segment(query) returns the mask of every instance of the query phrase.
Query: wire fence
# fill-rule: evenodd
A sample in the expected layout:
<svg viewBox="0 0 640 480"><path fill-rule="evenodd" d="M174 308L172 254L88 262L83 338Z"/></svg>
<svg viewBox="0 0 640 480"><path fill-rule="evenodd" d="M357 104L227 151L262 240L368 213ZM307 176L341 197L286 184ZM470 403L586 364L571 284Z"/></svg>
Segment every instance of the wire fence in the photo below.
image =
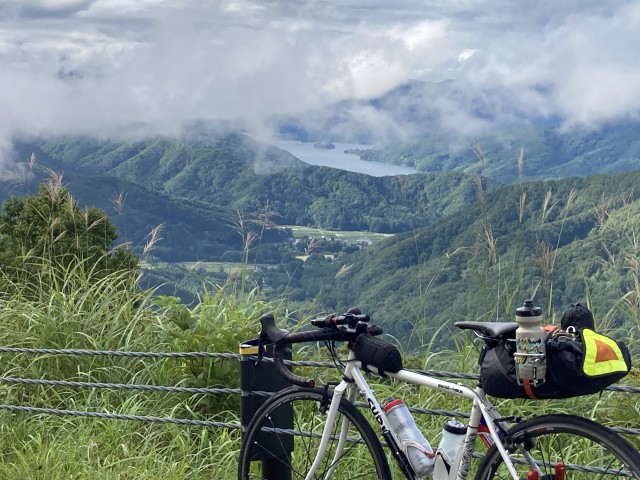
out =
<svg viewBox="0 0 640 480"><path fill-rule="evenodd" d="M30 385L60 388L122 390L184 394L219 395L239 395L248 394L240 388L208 388L122 383L91 382L0 376L0 384L11 385ZM11 404L0 404L0 410L33 414L136 421L142 422L233 429L242 429L242 425L237 422L212 421L197 419L162 417L146 415L133 415L118 413L72 410ZM102 350L0 347L0 353L39 355L129 357L140 359L192 359L197 358L249 360L255 360L256 357L237 354L216 352L145 352ZM477 380L479 375L443 371L423 370L412 370L439 378L469 380ZM411 407L412 413L465 418L469 416L468 412ZM304 361L285 361L288 365L325 368L336 368L335 364L328 362ZM613 385L606 390L636 394L640 393L640 388L623 385ZM613 429L621 434L640 435L640 429L617 427ZM250 391L248 395L269 397L274 392L260 391ZM367 408L366 404L356 401L356 406ZM271 358L263 358L263 361L272 362Z"/></svg>

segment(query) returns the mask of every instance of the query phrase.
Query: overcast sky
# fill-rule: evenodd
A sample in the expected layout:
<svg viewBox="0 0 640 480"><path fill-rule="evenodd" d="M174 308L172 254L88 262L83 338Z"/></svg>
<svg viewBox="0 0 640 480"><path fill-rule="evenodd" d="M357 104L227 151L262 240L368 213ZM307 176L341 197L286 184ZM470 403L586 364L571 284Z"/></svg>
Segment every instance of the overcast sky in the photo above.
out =
<svg viewBox="0 0 640 480"><path fill-rule="evenodd" d="M498 118L502 112L517 109L541 117L560 116L567 125L596 124L605 120L636 117L640 108L640 1L608 0L485 0L331 0L325 1L241 0L0 0L0 145L16 134L96 133L110 136L129 129L133 123L146 125L152 133L178 133L183 123L196 119L244 118L258 132L267 115L303 113L345 99L374 97L409 80L455 80L464 93L454 101L444 98L432 99L440 114L459 126L465 125L465 104L481 97Z"/></svg>

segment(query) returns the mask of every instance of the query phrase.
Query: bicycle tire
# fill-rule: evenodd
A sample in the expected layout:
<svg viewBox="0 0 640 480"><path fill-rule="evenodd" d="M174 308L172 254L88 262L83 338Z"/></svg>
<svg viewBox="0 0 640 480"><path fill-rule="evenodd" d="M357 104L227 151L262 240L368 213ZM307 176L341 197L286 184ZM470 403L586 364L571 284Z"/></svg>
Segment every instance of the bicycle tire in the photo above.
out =
<svg viewBox="0 0 640 480"><path fill-rule="evenodd" d="M520 478L526 479L530 468L522 458L522 447L533 456L542 472L538 480L556 480L556 463L565 466L565 480L592 480L596 478L635 478L640 480L640 454L628 441L614 431L591 420L573 415L552 414L532 418L515 426L506 434L504 442L508 449ZM495 445L493 445L487 453L476 474L476 480L512 479Z"/></svg>
<svg viewBox="0 0 640 480"><path fill-rule="evenodd" d="M322 418L321 406L325 405L326 394L323 388L307 388L291 387L274 395L261 406L249 424L243 437L238 469L238 478L243 480L261 478L305 478L315 456L325 422ZM391 479L388 463L382 445L370 424L351 402L343 398L340 403L331 441L323 462L313 478L325 478L330 468L334 466L333 479L368 478ZM344 419L349 420L348 441L341 456L335 462L334 455L338 444L335 434ZM293 421L283 420L289 413L293 413ZM329 402L332 394L329 390Z"/></svg>

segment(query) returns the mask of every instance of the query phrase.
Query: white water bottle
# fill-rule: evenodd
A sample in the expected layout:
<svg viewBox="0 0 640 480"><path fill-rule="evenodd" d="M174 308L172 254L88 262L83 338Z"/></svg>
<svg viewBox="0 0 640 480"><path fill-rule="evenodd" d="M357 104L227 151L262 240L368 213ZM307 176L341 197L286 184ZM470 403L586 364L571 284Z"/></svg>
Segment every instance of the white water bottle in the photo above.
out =
<svg viewBox="0 0 640 480"><path fill-rule="evenodd" d="M450 473L452 465L457 464L459 456L461 452L467 429L466 425L454 419L447 419L444 423L441 439L437 448L433 476L433 480L449 480Z"/></svg>
<svg viewBox="0 0 640 480"><path fill-rule="evenodd" d="M389 425L396 439L415 473L419 477L424 477L432 472L434 464L434 453L429 443L417 427L413 417L404 403L401 399L389 399L384 407L384 411L386 415Z"/></svg>
<svg viewBox="0 0 640 480"><path fill-rule="evenodd" d="M525 300L524 305L516 310L516 320L518 324L515 334L516 338L516 352L514 355L516 366L517 377L519 382L530 382L534 385L544 382L546 374L545 337L542 314L541 308L534 306L532 300Z"/></svg>

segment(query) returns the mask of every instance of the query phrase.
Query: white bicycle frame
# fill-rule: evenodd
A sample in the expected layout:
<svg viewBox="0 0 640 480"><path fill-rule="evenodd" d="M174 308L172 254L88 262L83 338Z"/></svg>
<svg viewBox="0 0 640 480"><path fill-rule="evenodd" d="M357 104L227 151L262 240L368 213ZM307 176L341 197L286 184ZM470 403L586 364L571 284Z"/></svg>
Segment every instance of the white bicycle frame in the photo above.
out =
<svg viewBox="0 0 640 480"><path fill-rule="evenodd" d="M505 464L514 480L518 480L518 475L496 429L494 421L501 418L497 410L486 398L481 387L474 389L403 369L396 373L384 372L386 376L397 379L405 383L415 384L442 391L468 399L473 402L466 435L462 448L462 455L458 455L449 473L449 480L467 480L480 422L484 416L493 441L501 455ZM333 428L341 398L354 383L360 393L364 396L375 419L384 432L388 430L393 434L385 414L363 374L361 362L357 361L354 353L350 350L344 373L344 378L334 391L330 407L327 412L322 438L314 461L306 477L307 480L312 479L321 463L332 435ZM334 457L334 465L343 452L350 423L345 419L341 429ZM331 468L327 473L326 478L330 478L334 472ZM375 368L371 368L371 372L378 373ZM355 396L355 390L351 396ZM400 443L396 437L396 443Z"/></svg>

